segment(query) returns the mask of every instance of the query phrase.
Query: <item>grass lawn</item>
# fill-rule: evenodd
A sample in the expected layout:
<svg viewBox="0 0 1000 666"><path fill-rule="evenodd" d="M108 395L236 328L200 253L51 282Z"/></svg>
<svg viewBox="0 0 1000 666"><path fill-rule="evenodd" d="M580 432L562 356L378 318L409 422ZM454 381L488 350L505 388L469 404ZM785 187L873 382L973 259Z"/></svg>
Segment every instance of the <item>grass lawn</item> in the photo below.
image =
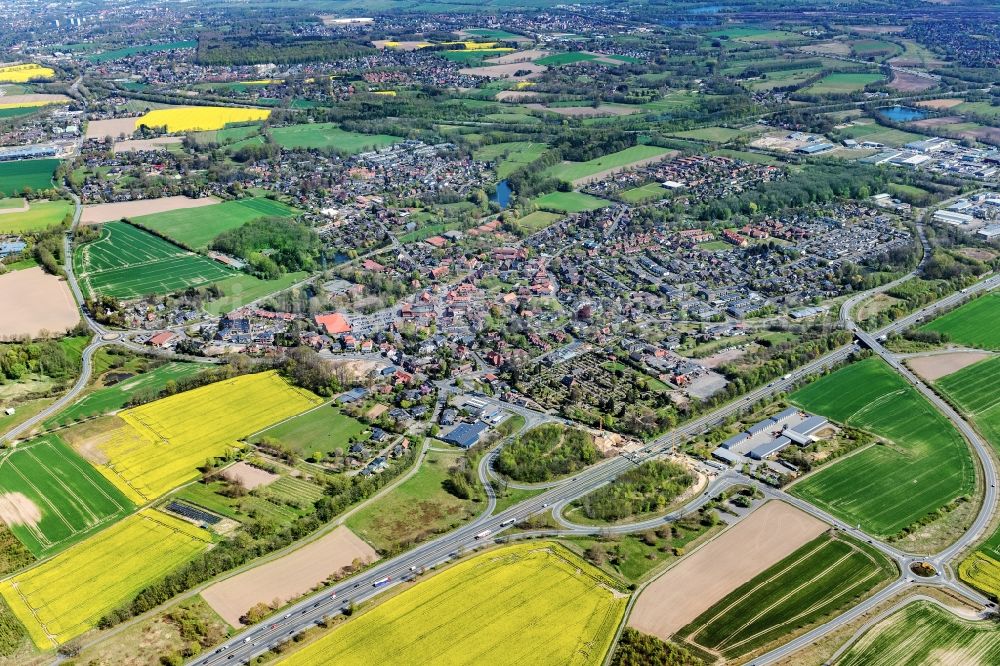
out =
<svg viewBox="0 0 1000 666"><path fill-rule="evenodd" d="M272 438L304 457L317 453L326 455L334 451L342 451L348 447L350 439L367 440L371 433L366 433L367 426L354 418L342 413L336 406L324 405L253 435L250 441L257 442L264 438Z"/></svg>
<svg viewBox="0 0 1000 666"><path fill-rule="evenodd" d="M68 201L59 199L54 201L40 200L29 202L29 210L24 212L15 212L0 214L0 234L16 234L40 230L62 223L66 216L72 214L72 204Z"/></svg>
<svg viewBox="0 0 1000 666"><path fill-rule="evenodd" d="M564 213L574 213L595 210L611 204L607 201L581 192L553 192L533 200L539 208Z"/></svg>
<svg viewBox="0 0 1000 666"><path fill-rule="evenodd" d="M995 106L987 101L981 101L979 102L965 102L949 109L949 113L953 112L963 114L969 113L987 118L993 121L1000 121L1000 106Z"/></svg>
<svg viewBox="0 0 1000 666"><path fill-rule="evenodd" d="M478 513L479 507L476 502L460 499L447 492L443 485L448 476L448 470L457 463L462 453L429 451L415 474L386 495L353 514L346 522L355 533L381 552L426 540L436 534L455 528Z"/></svg>
<svg viewBox="0 0 1000 666"><path fill-rule="evenodd" d="M219 315L236 309L274 293L286 289L308 277L308 272L302 271L284 274L275 280L263 280L251 275L243 273L232 273L229 277L217 281L217 285L223 291L223 296L204 305L204 309L211 314Z"/></svg>
<svg viewBox="0 0 1000 666"><path fill-rule="evenodd" d="M382 134L371 135L343 130L333 123L311 123L269 129L274 142L282 147L291 149L302 148L332 150L343 153L354 154L376 149L402 141L400 137Z"/></svg>
<svg viewBox="0 0 1000 666"><path fill-rule="evenodd" d="M750 163L763 164L767 164L771 165L779 163L779 160L769 155L760 153L727 149L719 149L711 152L710 154L720 156L729 157L733 159L738 159Z"/></svg>
<svg viewBox="0 0 1000 666"><path fill-rule="evenodd" d="M112 50L93 55L87 56L87 60L94 63L101 63L144 53L160 52L165 51L188 48L193 49L197 47L197 41L176 41L174 42L137 46Z"/></svg>
<svg viewBox="0 0 1000 666"><path fill-rule="evenodd" d="M965 442L946 418L881 360L871 358L852 364L820 379L792 394L791 401L805 409L839 422L869 431L889 442L875 445L833 463L808 476L791 487L792 494L811 502L851 524L860 524L864 530L878 536L891 536L961 496L971 496L975 489L975 468Z"/></svg>
<svg viewBox="0 0 1000 666"><path fill-rule="evenodd" d="M629 203L637 204L664 199L670 196L670 191L664 188L657 183L650 183L645 185L620 192L621 199Z"/></svg>
<svg viewBox="0 0 1000 666"><path fill-rule="evenodd" d="M828 75L806 88L802 92L819 95L839 95L848 94L862 90L866 85L884 80L884 75L877 73L847 72L836 72Z"/></svg>
<svg viewBox="0 0 1000 666"><path fill-rule="evenodd" d="M566 162L553 165L544 171L542 175L571 182L609 170L626 167L638 162L648 160L671 153L671 149L647 145L636 145L623 150L584 162Z"/></svg>
<svg viewBox="0 0 1000 666"><path fill-rule="evenodd" d="M56 159L40 159L0 163L0 195L9 196L21 193L27 188L34 190L44 190L52 187L52 177L61 160Z"/></svg>
<svg viewBox="0 0 1000 666"><path fill-rule="evenodd" d="M558 66L594 60L598 57L590 53L578 52L566 52L564 53L557 53L542 57L534 61L537 64L548 66Z"/></svg>
<svg viewBox="0 0 1000 666"><path fill-rule="evenodd" d="M165 235L184 246L196 249L206 249L215 238L224 232L238 228L250 221L262 217L293 217L300 212L278 201L265 198L252 198L224 202L207 206L170 211L135 217L131 220L137 225Z"/></svg>
<svg viewBox="0 0 1000 666"><path fill-rule="evenodd" d="M778 87L785 87L798 85L803 83L811 77L817 74L821 70L817 67L805 67L801 68L780 70L766 72L761 78L745 82L753 91L766 91Z"/></svg>
<svg viewBox="0 0 1000 666"><path fill-rule="evenodd" d="M548 227L563 218L563 215L541 211L536 211L516 220L517 227L523 230L528 235L536 233Z"/></svg>
<svg viewBox="0 0 1000 666"><path fill-rule="evenodd" d="M767 28L748 26L737 26L707 33L707 36L718 38L724 37L733 40L751 43L773 42L778 43L794 41L803 41L807 40L806 36L796 33L779 30L772 30Z"/></svg>
<svg viewBox="0 0 1000 666"><path fill-rule="evenodd" d="M990 350L1000 349L1000 328L994 324L1000 320L1000 293L992 292L973 300L950 312L922 326L920 330L941 332L948 334L951 342Z"/></svg>
<svg viewBox="0 0 1000 666"><path fill-rule="evenodd" d="M843 608L896 575L896 566L875 549L843 536L827 533L814 540L727 595L677 634L688 641L733 659L781 638L791 631L832 618Z"/></svg>
<svg viewBox="0 0 1000 666"><path fill-rule="evenodd" d="M842 132L845 137L851 138L863 141L873 141L887 145L897 147L913 141L917 141L926 138L921 135L883 126L873 122L868 124L860 124L845 128Z"/></svg>

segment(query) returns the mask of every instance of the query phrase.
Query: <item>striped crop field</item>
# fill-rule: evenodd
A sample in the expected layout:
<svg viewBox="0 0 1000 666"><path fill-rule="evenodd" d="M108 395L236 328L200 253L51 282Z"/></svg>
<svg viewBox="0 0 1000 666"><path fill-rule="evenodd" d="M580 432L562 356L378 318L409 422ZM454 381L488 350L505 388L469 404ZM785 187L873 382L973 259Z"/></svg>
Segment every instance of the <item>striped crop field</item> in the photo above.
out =
<svg viewBox="0 0 1000 666"><path fill-rule="evenodd" d="M239 440L263 428L305 411L322 402L317 396L289 384L274 371L236 377L204 386L121 412L119 427L109 431L98 446L105 461L95 463L99 471L128 497L138 504L143 504L198 476L197 468L208 458L219 456L239 444Z"/></svg>
<svg viewBox="0 0 1000 666"><path fill-rule="evenodd" d="M922 666L926 664L1000 664L1000 641L995 622L987 621L974 622L962 619L932 602L916 601L881 621L865 634L836 662L837 666Z"/></svg>
<svg viewBox="0 0 1000 666"><path fill-rule="evenodd" d="M0 505L18 512L20 520L9 520L11 530L36 557L43 557L62 550L90 533L125 516L134 509L133 504L74 451L55 435L49 435L0 453Z"/></svg>
<svg viewBox="0 0 1000 666"><path fill-rule="evenodd" d="M796 629L831 618L841 609L897 575L895 565L878 552L856 541L828 532L807 544L728 595L678 633L687 641L719 653L728 658L735 658L780 639Z"/></svg>
<svg viewBox="0 0 1000 666"><path fill-rule="evenodd" d="M992 292L973 300L950 312L922 326L920 330L940 332L947 334L951 342L990 350L1000 349L1000 328L994 324L1000 320L1000 293Z"/></svg>
<svg viewBox="0 0 1000 666"><path fill-rule="evenodd" d="M476 556L422 582L352 620L279 663L283 666L359 665L405 663L558 664L567 666L602 663L624 614L627 599L604 574L558 544L539 542L508 547Z"/></svg>
<svg viewBox="0 0 1000 666"><path fill-rule="evenodd" d="M822 468L791 487L792 494L811 502L851 524L860 524L865 531L878 536L892 536L961 496L971 496L975 489L975 468L967 444L951 423L911 386L879 359L871 358L849 365L808 385L792 394L791 399L796 405L839 422L871 432L884 441Z"/></svg>
<svg viewBox="0 0 1000 666"><path fill-rule="evenodd" d="M135 514L35 567L0 583L0 594L23 625L36 646L42 649L53 648L95 627L103 615L130 599L137 592L203 551L211 540L209 533L191 524L147 508Z"/></svg>
<svg viewBox="0 0 1000 666"><path fill-rule="evenodd" d="M73 257L74 269L85 294L101 294L123 299L135 298L150 294L166 294L223 280L234 275L233 271L207 258L193 253L131 225L121 222L110 222L103 225L102 235L98 240L77 246Z"/></svg>

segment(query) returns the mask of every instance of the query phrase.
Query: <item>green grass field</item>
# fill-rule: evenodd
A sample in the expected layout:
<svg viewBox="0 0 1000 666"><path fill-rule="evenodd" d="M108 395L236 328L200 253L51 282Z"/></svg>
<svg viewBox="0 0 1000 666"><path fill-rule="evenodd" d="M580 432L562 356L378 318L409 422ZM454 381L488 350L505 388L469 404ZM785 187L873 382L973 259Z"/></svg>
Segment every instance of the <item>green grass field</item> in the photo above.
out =
<svg viewBox="0 0 1000 666"><path fill-rule="evenodd" d="M843 129L842 133L845 137L865 141L872 141L898 147L910 142L925 139L920 135L872 123L856 125Z"/></svg>
<svg viewBox="0 0 1000 666"><path fill-rule="evenodd" d="M170 381L175 381L193 376L203 369L198 363L169 362L148 372L131 377L111 386L100 388L81 398L46 422L47 428L69 424L75 420L122 409L132 396L149 392L160 391Z"/></svg>
<svg viewBox="0 0 1000 666"><path fill-rule="evenodd" d="M219 315L233 310L274 293L288 288L304 280L309 274L304 271L283 274L275 280L264 280L242 272L230 272L227 277L216 283L225 295L204 305L204 309L209 313Z"/></svg>
<svg viewBox="0 0 1000 666"><path fill-rule="evenodd" d="M238 228L250 221L262 217L294 217L298 211L280 202L265 198L252 198L224 202L203 207L183 209L135 217L131 221L138 226L158 232L187 247L200 250L208 247L219 234Z"/></svg>
<svg viewBox="0 0 1000 666"><path fill-rule="evenodd" d="M677 634L688 641L719 653L728 658L734 658L761 647L800 627L832 618L838 611L866 594L879 584L893 578L897 573L895 565L874 549L841 535L827 533L810 542L726 596Z"/></svg>
<svg viewBox="0 0 1000 666"><path fill-rule="evenodd" d="M378 550L384 551L406 544L423 541L437 533L456 527L470 518L479 510L474 502L457 498L446 491L442 485L448 477L448 470L459 461L460 453L430 451L421 463L418 471L388 494L361 509L347 519L346 524L359 536Z"/></svg>
<svg viewBox="0 0 1000 666"><path fill-rule="evenodd" d="M883 74L871 73L847 72L836 72L828 75L803 90L802 92L819 95L837 95L848 94L862 90L866 85L885 80Z"/></svg>
<svg viewBox="0 0 1000 666"><path fill-rule="evenodd" d="M479 37L492 40L506 40L523 37L503 30L483 28L471 28L463 30L466 33Z"/></svg>
<svg viewBox="0 0 1000 666"><path fill-rule="evenodd" d="M254 435L251 440L255 442L265 438L274 439L289 449L298 452L302 457L315 453L328 454L332 452L346 449L351 438L359 440L368 439L367 435L363 436L367 428L363 423L329 405L324 405Z"/></svg>
<svg viewBox="0 0 1000 666"><path fill-rule="evenodd" d="M740 137L752 135L759 131L755 129L738 129L717 126L677 132L672 135L676 136L715 143L724 143Z"/></svg>
<svg viewBox="0 0 1000 666"><path fill-rule="evenodd" d="M1000 320L1000 293L992 292L972 301L922 326L920 330L947 333L951 342L989 350L1000 350L1000 328L994 324Z"/></svg>
<svg viewBox="0 0 1000 666"><path fill-rule="evenodd" d="M557 53L542 57L534 61L537 64L548 66L558 66L594 60L598 57L590 53L578 52L566 52L564 53Z"/></svg>
<svg viewBox="0 0 1000 666"><path fill-rule="evenodd" d="M880 536L893 535L960 496L971 496L975 488L975 469L965 442L947 419L879 359L867 359L848 366L818 380L792 394L791 401L805 409L839 422L866 430L888 440L890 444L878 444L833 463L792 486L792 494L811 502L851 524L860 524L865 531Z"/></svg>
<svg viewBox="0 0 1000 666"><path fill-rule="evenodd" d="M992 121L1000 121L1000 106L995 106L987 101L980 101L978 102L965 102L949 109L948 113L972 114L986 118Z"/></svg>
<svg viewBox="0 0 1000 666"><path fill-rule="evenodd" d="M645 185L620 192L621 199L629 203L637 204L660 200L670 196L670 192L657 183L650 183Z"/></svg>
<svg viewBox="0 0 1000 666"><path fill-rule="evenodd" d="M66 216L72 214L72 206L70 202L62 199L54 201L42 200L29 202L29 211L5 213L0 216L0 234L10 233L14 234L37 231L62 223Z"/></svg>
<svg viewBox="0 0 1000 666"><path fill-rule="evenodd" d="M333 150L343 153L354 154L376 149L402 141L400 137L382 134L371 135L343 130L333 123L314 123L272 128L270 133L274 141L282 147L290 149L303 148Z"/></svg>
<svg viewBox="0 0 1000 666"><path fill-rule="evenodd" d="M875 57L888 58L900 54L903 50L900 46L894 43L876 39L859 39L851 42L851 49L855 55L862 58Z"/></svg>
<svg viewBox="0 0 1000 666"><path fill-rule="evenodd" d="M539 232L563 218L563 215L541 211L535 211L516 220L517 227L529 235Z"/></svg>
<svg viewBox="0 0 1000 666"><path fill-rule="evenodd" d="M207 258L190 253L175 245L122 221L103 224L102 236L97 240L77 247L74 256L74 269L85 293L98 293L126 299L151 294L163 294L220 281L233 276L234 272Z"/></svg>
<svg viewBox="0 0 1000 666"><path fill-rule="evenodd" d="M553 192L533 200L540 209L554 211L562 213L575 213L594 210L610 205L608 201L586 194L578 192Z"/></svg>
<svg viewBox="0 0 1000 666"><path fill-rule="evenodd" d="M708 36L718 38L723 37L733 40L751 43L758 43L771 42L778 43L794 41L804 41L808 38L803 35L787 31L751 26L737 26L707 33Z"/></svg>
<svg viewBox="0 0 1000 666"><path fill-rule="evenodd" d="M0 458L0 493L21 493L36 507L41 517L38 522L12 525L11 530L36 557L44 557L59 552L93 532L121 519L135 509L133 504L74 451L55 435L48 435L5 451Z"/></svg>
<svg viewBox="0 0 1000 666"><path fill-rule="evenodd" d="M611 169L622 168L645 160L649 160L673 152L669 149L656 146L642 145L636 145L620 151L584 162L565 162L551 166L542 173L546 176L572 182Z"/></svg>
<svg viewBox="0 0 1000 666"><path fill-rule="evenodd" d="M800 85L819 72L821 68L815 67L803 67L803 68L779 70L767 72L762 78L754 80L748 81L747 84L753 91L762 91L771 90L778 87L787 87Z"/></svg>
<svg viewBox="0 0 1000 666"><path fill-rule="evenodd" d="M132 56L137 54L159 52L187 48L197 48L197 41L177 41L175 42L137 46L112 50L93 55L87 56L87 60L96 63L100 63Z"/></svg>
<svg viewBox="0 0 1000 666"><path fill-rule="evenodd" d="M473 557L441 572L347 622L302 650L277 663L286 666L319 666L329 664L558 664L564 666L600 665L611 646L626 605L626 595L618 593L612 579L558 543L536 542L510 546Z"/></svg>
<svg viewBox="0 0 1000 666"><path fill-rule="evenodd" d="M537 142L507 142L483 146L474 152L474 159L481 161L495 161L497 165L497 175L501 180L523 166L537 160L548 147L546 144Z"/></svg>
<svg viewBox="0 0 1000 666"><path fill-rule="evenodd" d="M56 159L37 159L0 163L0 195L9 196L21 193L27 188L35 191L48 189L52 187L52 177L61 160Z"/></svg>
<svg viewBox="0 0 1000 666"><path fill-rule="evenodd" d="M1000 664L1000 637L995 623L988 621L973 622L963 619L933 603L925 601L916 601L878 623L869 630L836 662L837 666L922 666L935 663L972 664Z"/></svg>

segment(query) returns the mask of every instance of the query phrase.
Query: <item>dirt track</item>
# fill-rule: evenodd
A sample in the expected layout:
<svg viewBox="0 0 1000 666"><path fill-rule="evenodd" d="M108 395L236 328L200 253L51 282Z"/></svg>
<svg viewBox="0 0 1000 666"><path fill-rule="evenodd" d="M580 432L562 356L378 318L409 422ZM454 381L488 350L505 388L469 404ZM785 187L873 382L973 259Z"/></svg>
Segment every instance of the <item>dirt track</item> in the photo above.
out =
<svg viewBox="0 0 1000 666"><path fill-rule="evenodd" d="M69 288L65 280L44 272L40 266L0 275L0 339L9 339L21 337L39 337L45 334L61 334L74 327L80 321L80 314Z"/></svg>
<svg viewBox="0 0 1000 666"><path fill-rule="evenodd" d="M80 222L82 224L96 224L128 218L180 209L195 208L216 204L221 201L213 197L206 197L194 199L179 195L155 199L99 204L92 204L84 206Z"/></svg>
<svg viewBox="0 0 1000 666"><path fill-rule="evenodd" d="M239 618L255 605L261 603L272 604L276 599L281 605L308 592L330 576L357 559L367 563L377 560L378 556L374 549L358 537L347 526L341 526L325 536L285 556L210 586L202 593L202 597L224 619L235 628L240 626Z"/></svg>
<svg viewBox="0 0 1000 666"><path fill-rule="evenodd" d="M732 591L821 534L828 528L826 524L782 502L771 501L669 570L644 589L636 602L627 624L638 630L666 640Z"/></svg>

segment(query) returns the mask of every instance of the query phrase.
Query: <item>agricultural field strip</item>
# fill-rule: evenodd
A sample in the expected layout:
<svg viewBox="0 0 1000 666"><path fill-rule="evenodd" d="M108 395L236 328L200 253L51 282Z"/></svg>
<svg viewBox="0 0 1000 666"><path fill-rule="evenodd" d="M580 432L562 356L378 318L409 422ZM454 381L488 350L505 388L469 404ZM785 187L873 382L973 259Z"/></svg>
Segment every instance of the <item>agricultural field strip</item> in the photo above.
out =
<svg viewBox="0 0 1000 666"><path fill-rule="evenodd" d="M93 627L102 615L127 599L130 594L162 576L206 547L211 540L207 532L185 522L146 508L112 527L41 564L0 583L0 593L25 627L36 646L47 649L64 642ZM110 554L129 551L133 557L121 558ZM109 568L108 561L117 563Z"/></svg>
<svg viewBox="0 0 1000 666"><path fill-rule="evenodd" d="M712 644L712 649L733 651L769 633L773 633L806 617L825 606L836 604L839 599L850 596L879 574L880 567L873 557L852 544L846 544L849 549L827 565L819 576L803 576L800 583L773 599L772 603L747 619L743 624L735 627L730 635L721 642ZM748 601L753 594L769 587L787 588L784 577L794 572L799 565L809 565L822 551L830 549L832 544L845 542L828 540L816 544L792 562L779 564L768 577L728 604L723 603L718 613L704 621L701 629L691 636L697 643L697 636L741 604ZM841 588L832 596L822 596L795 615L789 616L779 623L767 623L758 631L745 636L739 640L733 641L745 630L770 612L781 607L784 603L794 599L800 593L826 579L828 584L841 585L844 579L840 576L855 573L852 584ZM856 563L851 561L858 555L862 555L873 567L862 577L857 577ZM737 617L747 617L745 613L737 612Z"/></svg>

